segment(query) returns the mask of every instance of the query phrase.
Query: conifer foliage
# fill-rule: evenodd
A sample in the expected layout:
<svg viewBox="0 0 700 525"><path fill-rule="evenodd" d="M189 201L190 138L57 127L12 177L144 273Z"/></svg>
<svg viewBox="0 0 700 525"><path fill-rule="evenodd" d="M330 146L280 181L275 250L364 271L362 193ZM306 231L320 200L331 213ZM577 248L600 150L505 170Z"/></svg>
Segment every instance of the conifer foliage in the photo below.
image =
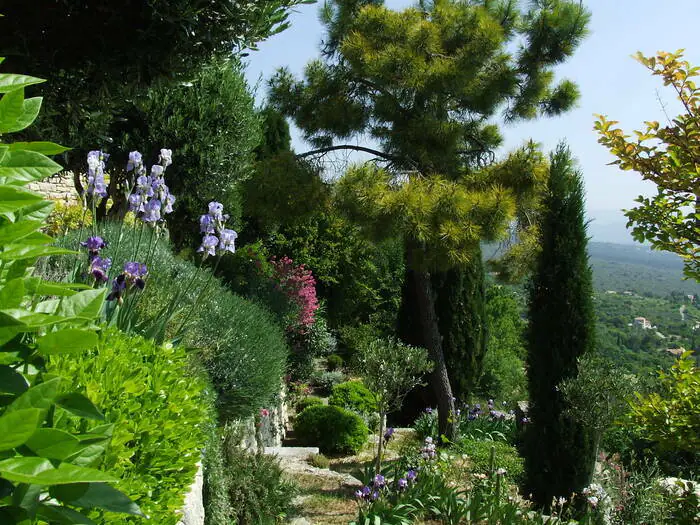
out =
<svg viewBox="0 0 700 525"><path fill-rule="evenodd" d="M527 344L528 383L530 406L523 447L526 473L525 494L532 494L535 501L544 506L550 505L553 497L568 497L574 492L578 493L589 483L593 464L593 442L587 430L565 413L567 406L558 385L577 374L577 359L593 350L595 339L592 276L587 253L587 237L584 213L584 191L581 174L576 170L569 149L561 144L551 156L550 174L541 227L541 251L529 289Z"/></svg>
<svg viewBox="0 0 700 525"><path fill-rule="evenodd" d="M305 158L337 150L356 150L371 154L386 169L356 168L346 173L340 192L348 209L375 233L399 235L405 240L406 261L412 276L405 285L413 287L417 300L412 304L422 332L422 346L427 347L436 365L431 380L438 402L441 432L449 435L448 420L454 409L443 351L443 340L435 303L441 301L431 281L431 274L472 264L477 260L479 241L504 237L522 204L530 204L540 182L538 156L530 147L510 155L503 163L496 163L494 151L503 141L493 117L515 120L560 114L571 107L579 94L575 83L565 80L555 84L553 69L572 54L587 31L588 13L577 0L539 0L530 2L510 0L445 0L419 1L415 6L398 12L386 8L382 0L328 0L321 14L327 29L321 59L308 63L303 80L298 80L287 70L280 70L271 83L271 104L293 119L315 150L298 155ZM369 136L374 143L358 145Z"/></svg>

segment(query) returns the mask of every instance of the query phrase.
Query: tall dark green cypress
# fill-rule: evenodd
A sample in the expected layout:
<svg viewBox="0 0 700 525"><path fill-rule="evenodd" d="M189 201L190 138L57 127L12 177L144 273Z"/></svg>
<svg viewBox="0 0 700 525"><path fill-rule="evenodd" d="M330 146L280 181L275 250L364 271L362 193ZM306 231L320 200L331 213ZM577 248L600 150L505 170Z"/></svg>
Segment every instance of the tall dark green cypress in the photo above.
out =
<svg viewBox="0 0 700 525"><path fill-rule="evenodd" d="M565 413L567 405L557 385L577 374L577 358L593 350L595 335L592 278L587 251L587 230L584 213L584 190L581 176L567 146L562 143L550 157L550 175L541 228L541 251L529 289L529 301L527 342L528 358L529 419L523 441L523 453L525 460L525 494L531 494L536 503L546 508L554 497L568 497L589 483L592 472L594 452L592 438L582 426Z"/></svg>

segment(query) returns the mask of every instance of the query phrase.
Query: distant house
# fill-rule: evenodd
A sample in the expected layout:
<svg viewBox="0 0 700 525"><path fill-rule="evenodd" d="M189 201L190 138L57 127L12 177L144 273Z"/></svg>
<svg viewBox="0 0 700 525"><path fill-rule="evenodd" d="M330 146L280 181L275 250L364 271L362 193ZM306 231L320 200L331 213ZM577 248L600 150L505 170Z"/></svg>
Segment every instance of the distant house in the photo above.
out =
<svg viewBox="0 0 700 525"><path fill-rule="evenodd" d="M634 326L637 326L643 329L651 329L652 327L650 321L643 317L635 317L633 321Z"/></svg>
<svg viewBox="0 0 700 525"><path fill-rule="evenodd" d="M676 357L680 357L685 351L685 348L681 347L679 348L670 348L666 349L666 352Z"/></svg>

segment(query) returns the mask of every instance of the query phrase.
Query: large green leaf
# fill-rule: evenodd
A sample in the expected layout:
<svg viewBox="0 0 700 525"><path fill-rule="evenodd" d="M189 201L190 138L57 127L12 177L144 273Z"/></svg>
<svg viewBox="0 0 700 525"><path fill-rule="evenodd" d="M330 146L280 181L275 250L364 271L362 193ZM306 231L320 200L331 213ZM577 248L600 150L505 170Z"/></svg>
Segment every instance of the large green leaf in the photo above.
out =
<svg viewBox="0 0 700 525"><path fill-rule="evenodd" d="M14 220L16 222L23 219L28 220L39 220L43 222L47 219L55 205L53 201L42 200L23 207L13 214Z"/></svg>
<svg viewBox="0 0 700 525"><path fill-rule="evenodd" d="M5 308L16 308L20 307L25 295L25 288L23 279L18 278L7 281L4 286L0 290L0 304Z"/></svg>
<svg viewBox="0 0 700 525"><path fill-rule="evenodd" d="M49 459L64 460L76 452L81 446L79 439L68 432L52 428L42 428L35 431L33 435L26 441L26 446L34 452L37 456Z"/></svg>
<svg viewBox="0 0 700 525"><path fill-rule="evenodd" d="M25 75L13 74L0 74L0 93L8 93L35 84L44 82L46 80Z"/></svg>
<svg viewBox="0 0 700 525"><path fill-rule="evenodd" d="M71 296L76 294L78 290L83 290L92 289L92 287L86 284L78 283L65 283L45 281L36 277L24 278L24 285L27 293L48 296Z"/></svg>
<svg viewBox="0 0 700 525"><path fill-rule="evenodd" d="M23 483L46 485L55 485L75 483L100 482L117 482L116 478L106 473L95 469L73 465L68 463L61 463L56 467L47 459L35 457L16 457L0 461L0 475L9 481Z"/></svg>
<svg viewBox="0 0 700 525"><path fill-rule="evenodd" d="M96 420L105 420L104 416L94 405L89 399L81 394L73 392L63 395L57 399L56 404L62 408L72 413L77 416Z"/></svg>
<svg viewBox="0 0 700 525"><path fill-rule="evenodd" d="M74 454L66 458L66 462L80 466L88 466L95 465L100 458L104 454L109 443L110 439L103 436L95 436L92 438L101 440L85 444L81 444ZM83 436L78 436L82 438Z"/></svg>
<svg viewBox="0 0 700 525"><path fill-rule="evenodd" d="M34 246L36 245L28 246L21 244L14 244L16 245L11 245L4 251L0 253L0 261L8 261L26 259L32 259L45 256L71 254L75 253L74 251L54 246Z"/></svg>
<svg viewBox="0 0 700 525"><path fill-rule="evenodd" d="M8 151L0 162L0 184L22 185L35 181L41 180L62 170L61 166L47 157L37 152L21 150L15 151Z"/></svg>
<svg viewBox="0 0 700 525"><path fill-rule="evenodd" d="M64 380L59 376L43 383L33 386L15 400L7 407L6 412L7 413L29 408L35 408L43 410L47 410L54 402L59 393L61 384Z"/></svg>
<svg viewBox="0 0 700 525"><path fill-rule="evenodd" d="M19 150L32 151L46 155L57 155L65 152L71 149L51 142L36 141L38 142L16 142L9 144L9 151Z"/></svg>
<svg viewBox="0 0 700 525"><path fill-rule="evenodd" d="M12 133L20 131L31 125L38 115L42 102L41 96L25 100L24 97L24 91L20 89L11 92L7 94L0 99L0 134Z"/></svg>
<svg viewBox="0 0 700 525"><path fill-rule="evenodd" d="M37 117L40 111L42 103L42 97L35 97L24 100L21 116L11 125L7 132L17 132L25 129L33 123Z"/></svg>
<svg viewBox="0 0 700 525"><path fill-rule="evenodd" d="M18 327L25 331L29 331L53 325L68 320L62 316L52 315L51 313L35 312L28 310L17 308L0 310L0 328L9 327Z"/></svg>
<svg viewBox="0 0 700 525"><path fill-rule="evenodd" d="M14 186L0 185L0 213L6 213L15 212L23 208L31 205L35 205L43 200L42 197L34 193Z"/></svg>
<svg viewBox="0 0 700 525"><path fill-rule="evenodd" d="M19 484L12 495L13 503L17 506L26 509L30 517L31 516L35 516L40 497L45 490L42 486L38 485Z"/></svg>
<svg viewBox="0 0 700 525"><path fill-rule="evenodd" d="M43 420L43 411L37 408L29 408L6 413L0 416L0 451L13 449L26 443L40 426Z"/></svg>
<svg viewBox="0 0 700 525"><path fill-rule="evenodd" d="M9 223L0 225L0 246L2 246L13 243L37 231L43 224L42 221L26 220L15 223Z"/></svg>
<svg viewBox="0 0 700 525"><path fill-rule="evenodd" d="M41 503L37 508L37 515L52 524L69 525L96 525L94 521L74 510L67 507Z"/></svg>
<svg viewBox="0 0 700 525"><path fill-rule="evenodd" d="M24 376L11 367L0 363L0 394L7 394L20 395L26 391L29 386Z"/></svg>
<svg viewBox="0 0 700 525"><path fill-rule="evenodd" d="M105 287L97 289L86 290L69 297L63 299L57 310L56 314L68 317L81 318L91 320L97 318L101 312L106 291Z"/></svg>
<svg viewBox="0 0 700 525"><path fill-rule="evenodd" d="M98 342L98 336L94 331L81 329L67 328L51 332L37 339L36 343L39 351L43 355L51 355L65 353L78 353L88 349L94 348Z"/></svg>
<svg viewBox="0 0 700 525"><path fill-rule="evenodd" d="M16 124L22 115L25 101L24 96L24 91L20 89L9 93L0 98L0 135L4 133L9 133L15 130Z"/></svg>
<svg viewBox="0 0 700 525"><path fill-rule="evenodd" d="M108 511L139 516L144 516L137 504L130 500L128 496L104 483L92 483L82 484L70 484L53 487L50 491L50 495L58 500L71 505L83 508L100 508Z"/></svg>

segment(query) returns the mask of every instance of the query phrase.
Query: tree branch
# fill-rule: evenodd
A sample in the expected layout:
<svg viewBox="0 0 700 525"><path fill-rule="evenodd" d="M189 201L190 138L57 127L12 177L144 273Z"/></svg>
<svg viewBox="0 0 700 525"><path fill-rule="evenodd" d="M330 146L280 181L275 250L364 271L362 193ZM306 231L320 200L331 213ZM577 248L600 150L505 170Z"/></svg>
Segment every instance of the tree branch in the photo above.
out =
<svg viewBox="0 0 700 525"><path fill-rule="evenodd" d="M391 162L399 164L409 163L417 169L419 168L412 160L394 155L389 154L381 151L366 147L356 145L344 144L340 145L330 146L308 151L303 153L297 154L296 158L300 159L315 155L320 155L339 150L350 150L363 152L371 154Z"/></svg>

